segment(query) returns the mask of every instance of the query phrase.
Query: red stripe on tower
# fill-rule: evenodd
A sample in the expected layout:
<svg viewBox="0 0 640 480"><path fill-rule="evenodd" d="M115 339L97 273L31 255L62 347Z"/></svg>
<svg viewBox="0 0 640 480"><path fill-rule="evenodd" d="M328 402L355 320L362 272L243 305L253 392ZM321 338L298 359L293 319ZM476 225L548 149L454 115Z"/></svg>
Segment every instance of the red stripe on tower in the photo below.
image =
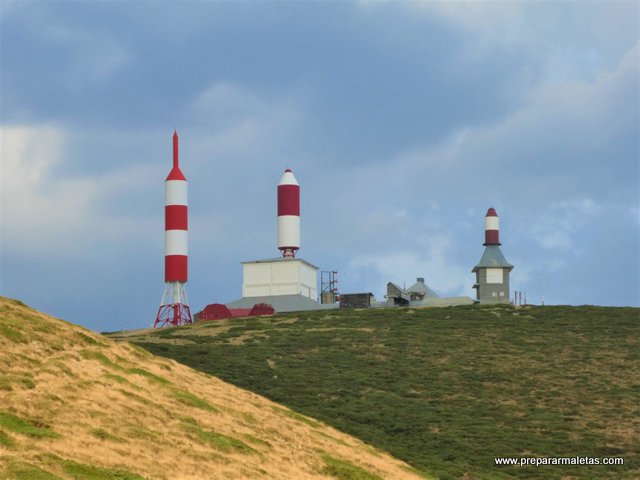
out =
<svg viewBox="0 0 640 480"><path fill-rule="evenodd" d="M165 205L165 230L188 230L188 207L185 205Z"/></svg>
<svg viewBox="0 0 640 480"><path fill-rule="evenodd" d="M483 244L484 246L491 245L501 245L499 238L499 218L494 208L489 208L485 217L485 241Z"/></svg>
<svg viewBox="0 0 640 480"><path fill-rule="evenodd" d="M300 216L300 187L297 185L284 184L278 186L278 216L289 215Z"/></svg>
<svg viewBox="0 0 640 480"><path fill-rule="evenodd" d="M188 274L188 257L185 255L165 255L165 282L172 282L179 281L184 284L186 282L177 279L187 278Z"/></svg>
<svg viewBox="0 0 640 480"><path fill-rule="evenodd" d="M177 132L173 134L173 167L165 181L165 290L154 326L174 326L192 322L184 285L188 279L188 190L187 181L179 166L178 137Z"/></svg>
<svg viewBox="0 0 640 480"><path fill-rule="evenodd" d="M165 256L165 271L171 273L167 273L165 277L174 278L186 278L188 273L188 262L186 256L171 255L169 256ZM172 280L165 280L170 282Z"/></svg>
<svg viewBox="0 0 640 480"><path fill-rule="evenodd" d="M286 169L278 185L277 192L278 235L278 248L284 257L295 257L297 251L300 247L300 187L293 173L290 169Z"/></svg>

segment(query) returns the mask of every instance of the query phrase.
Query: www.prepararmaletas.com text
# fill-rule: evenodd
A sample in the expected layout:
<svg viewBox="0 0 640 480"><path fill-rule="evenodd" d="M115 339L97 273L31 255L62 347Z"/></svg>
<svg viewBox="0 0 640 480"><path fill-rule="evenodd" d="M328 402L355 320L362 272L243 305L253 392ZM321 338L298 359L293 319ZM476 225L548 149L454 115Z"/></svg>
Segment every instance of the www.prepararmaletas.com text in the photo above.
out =
<svg viewBox="0 0 640 480"><path fill-rule="evenodd" d="M577 456L573 457L498 457L494 458L495 465L500 466L533 466L556 465L574 465L578 466L599 465L624 465L624 459L621 457L596 457Z"/></svg>

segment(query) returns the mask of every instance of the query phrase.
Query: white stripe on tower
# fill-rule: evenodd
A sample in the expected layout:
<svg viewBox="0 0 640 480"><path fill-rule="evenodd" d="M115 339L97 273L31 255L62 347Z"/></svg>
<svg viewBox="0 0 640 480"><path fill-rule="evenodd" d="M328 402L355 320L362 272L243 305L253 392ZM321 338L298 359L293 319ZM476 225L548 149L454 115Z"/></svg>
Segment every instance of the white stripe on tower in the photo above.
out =
<svg viewBox="0 0 640 480"><path fill-rule="evenodd" d="M187 230L165 230L165 256L172 256L177 255L182 256L188 256L188 247Z"/></svg>
<svg viewBox="0 0 640 480"><path fill-rule="evenodd" d="M485 217L485 230L499 230L499 217L495 216L489 216Z"/></svg>
<svg viewBox="0 0 640 480"><path fill-rule="evenodd" d="M293 215L280 215L278 218L278 248L296 247L299 248L300 244L300 217Z"/></svg>
<svg viewBox="0 0 640 480"><path fill-rule="evenodd" d="M186 180L167 180L165 184L165 206L174 205L180 205L187 206L188 185Z"/></svg>

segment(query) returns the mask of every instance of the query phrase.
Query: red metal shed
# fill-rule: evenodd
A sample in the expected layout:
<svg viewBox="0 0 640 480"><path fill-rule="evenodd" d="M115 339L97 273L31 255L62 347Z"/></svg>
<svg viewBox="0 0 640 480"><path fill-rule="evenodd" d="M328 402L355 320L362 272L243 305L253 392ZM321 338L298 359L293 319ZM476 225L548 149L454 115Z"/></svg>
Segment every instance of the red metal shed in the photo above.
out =
<svg viewBox="0 0 640 480"><path fill-rule="evenodd" d="M205 307L203 311L199 312L197 315L198 320L201 321L214 320L230 318L232 317L231 311L223 304L216 303L214 304L210 304Z"/></svg>
<svg viewBox="0 0 640 480"><path fill-rule="evenodd" d="M249 313L249 316L255 316L272 315L276 312L272 305L264 303L258 303L253 306Z"/></svg>

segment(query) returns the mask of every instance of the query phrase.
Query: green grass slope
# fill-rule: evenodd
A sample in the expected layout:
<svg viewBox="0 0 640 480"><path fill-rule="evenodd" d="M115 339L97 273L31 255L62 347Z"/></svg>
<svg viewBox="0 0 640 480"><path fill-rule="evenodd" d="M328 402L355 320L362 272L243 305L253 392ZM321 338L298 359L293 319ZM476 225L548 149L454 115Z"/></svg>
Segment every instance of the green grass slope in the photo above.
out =
<svg viewBox="0 0 640 480"><path fill-rule="evenodd" d="M479 479L521 478L536 479L640 479L640 310L631 308L578 307L474 307L434 309L381 309L303 313L205 323L126 337L155 354L165 356L260 394L327 423L387 451L424 472L438 475L442 479L466 478ZM494 457L523 457L624 457L624 466L572 466L496 467Z"/></svg>

